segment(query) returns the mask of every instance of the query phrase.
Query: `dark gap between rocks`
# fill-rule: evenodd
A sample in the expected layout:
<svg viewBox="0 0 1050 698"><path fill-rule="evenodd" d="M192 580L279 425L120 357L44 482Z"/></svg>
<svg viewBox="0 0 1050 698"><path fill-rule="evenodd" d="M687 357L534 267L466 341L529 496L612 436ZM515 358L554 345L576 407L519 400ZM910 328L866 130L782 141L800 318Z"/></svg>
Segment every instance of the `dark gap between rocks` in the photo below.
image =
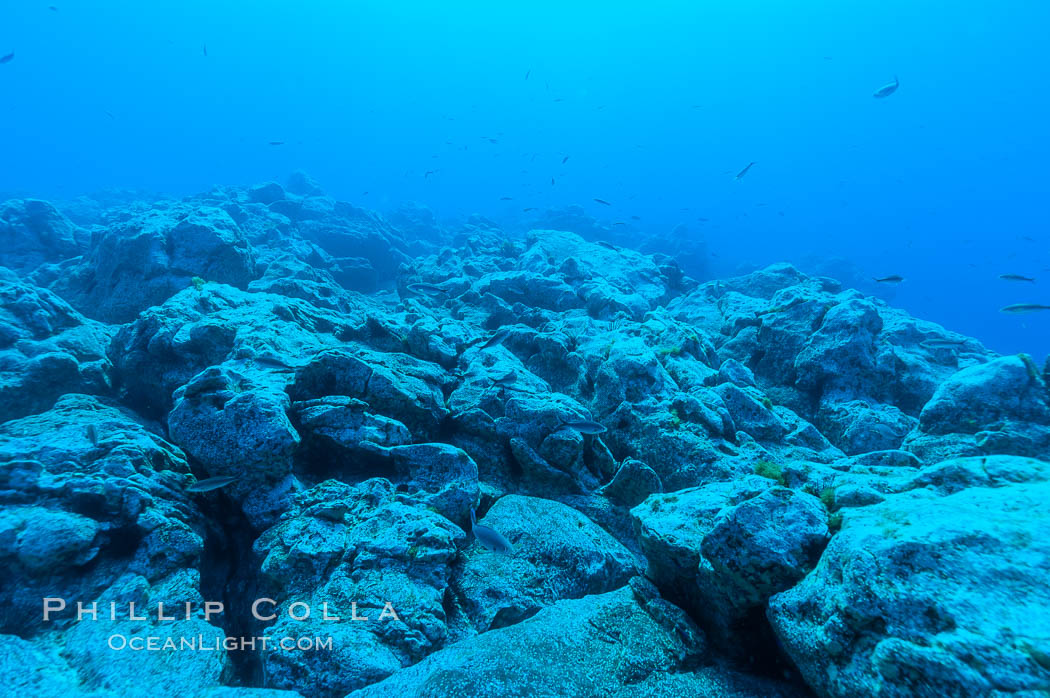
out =
<svg viewBox="0 0 1050 698"><path fill-rule="evenodd" d="M252 563L253 529L238 505L220 491L217 496L202 503L201 508L209 523L206 535L200 568L201 577L200 586L204 601L221 601L224 605L224 612L211 621L222 629L228 637L247 638L256 636L250 608L257 595L256 575ZM225 680L225 684L233 686L262 687L262 663L258 650L250 651L235 650L228 653L233 669L233 676Z"/></svg>

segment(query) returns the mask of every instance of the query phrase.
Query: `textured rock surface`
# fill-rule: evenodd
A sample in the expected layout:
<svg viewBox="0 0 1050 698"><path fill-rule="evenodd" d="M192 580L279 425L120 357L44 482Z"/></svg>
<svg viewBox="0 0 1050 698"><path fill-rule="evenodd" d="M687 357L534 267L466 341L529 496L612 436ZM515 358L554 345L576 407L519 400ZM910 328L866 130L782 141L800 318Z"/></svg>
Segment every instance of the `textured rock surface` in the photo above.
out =
<svg viewBox="0 0 1050 698"><path fill-rule="evenodd" d="M404 205L387 217L329 197L301 172L285 182L216 189L178 201L116 192L54 205L27 199L0 205L0 210L0 435L0 683L21 694L118 696L571 695L587 696L784 695L1036 695L1050 687L1044 506L1050 477L1050 399L1046 369L1025 355L997 357L977 342L783 263L736 278L699 283L686 275L705 271L703 244L681 227L644 241L571 208L539 214L540 228L516 237L479 215L449 229L422 205ZM137 635L332 638L332 646L308 652L274 645L244 652L114 654L104 645L114 630ZM139 606L222 600L227 611L219 618L39 622L43 595ZM513 550L494 553L473 540L470 510L477 507L479 523L508 538ZM255 620L250 603L272 598L275 618ZM212 476L233 478L215 489L196 493L189 486Z"/></svg>
<svg viewBox="0 0 1050 698"><path fill-rule="evenodd" d="M500 531L515 548L511 555L495 553L475 544L465 553L454 584L454 590L473 626L480 632L517 623L560 600L607 592L622 587L635 572L635 562L630 552L614 538L579 512L563 504L538 498L510 495L499 500L478 523Z"/></svg>
<svg viewBox="0 0 1050 698"><path fill-rule="evenodd" d="M558 603L530 619L512 627L492 631L439 652L393 678L352 694L355 698L367 698L390 695L413 696L473 695L478 696L677 696L802 696L769 682L746 678L727 668L715 665L684 673L673 668L703 652L702 637L677 608L662 606L657 599L650 608L627 587L614 592Z"/></svg>
<svg viewBox="0 0 1050 698"><path fill-rule="evenodd" d="M268 651L261 658L269 686L298 690L305 695L336 695L378 681L441 645L447 633L443 600L457 543L465 537L463 531L418 501L398 494L387 480L372 479L355 487L330 480L300 494L279 523L262 534L253 546L261 575L261 591L284 607L299 601L319 610L326 602L335 617L367 616L368 621L325 622L317 611L305 622L282 616L265 631L275 636L332 636L335 648L332 652ZM388 601L394 610L395 617L380 619Z"/></svg>
<svg viewBox="0 0 1050 698"><path fill-rule="evenodd" d="M649 575L678 603L694 612L718 643L727 648L739 643L747 633L743 626L765 607L768 598L797 584L816 563L828 539L827 514L822 504L814 496L777 486L766 478L756 476L730 483L723 483L652 497L631 511L638 525L640 543L650 564Z"/></svg>
<svg viewBox="0 0 1050 698"><path fill-rule="evenodd" d="M1050 550L1042 533L1047 527L1046 503L1050 487L1045 481L1012 483L999 487L974 487L943 496L921 491L897 495L880 504L849 511L840 533L833 539L813 575L771 601L769 615L783 646L818 693L834 696L979 695L1035 695L1050 687L1050 668L1047 663L1050 620L1042 610L1050 601L1050 568L1046 564Z"/></svg>
<svg viewBox="0 0 1050 698"><path fill-rule="evenodd" d="M27 275L42 264L60 262L79 255L86 240L86 233L71 222L49 202L32 199L16 200L0 203L0 266L11 268Z"/></svg>
<svg viewBox="0 0 1050 698"><path fill-rule="evenodd" d="M48 410L63 393L75 392L105 395L111 391L111 366L106 356L106 349L115 330L101 323L86 319L53 293L21 281L10 271L0 267L0 422Z"/></svg>
<svg viewBox="0 0 1050 698"><path fill-rule="evenodd" d="M118 653L108 648L113 634L170 637L223 636L221 629L198 618L168 622L126 620L128 602L136 603L139 609L190 602L199 607L203 601L201 581L207 522L184 486L192 481L183 452L149 431L124 410L88 396L71 394L62 397L49 412L0 424L0 553L5 573L0 581L0 632L16 634L34 641L8 640L12 652L25 656L28 671L12 683L40 688L40 695L51 695L73 676L101 695L137 695L163 671L185 674L185 692L218 685L230 662L225 652L187 652L169 657L159 652ZM98 604L100 621L74 622L73 600ZM42 600L46 597L65 599L69 607L41 625ZM110 601L119 603L122 620L108 621L104 617ZM59 659L55 647L65 647Z"/></svg>
<svg viewBox="0 0 1050 698"><path fill-rule="evenodd" d="M243 287L255 276L254 254L244 234L226 212L216 208L175 206L168 210L154 210L116 226L93 238L91 248L71 275L57 280L56 290L87 316L110 322L129 322L140 311L163 302L178 291L189 286L193 277Z"/></svg>

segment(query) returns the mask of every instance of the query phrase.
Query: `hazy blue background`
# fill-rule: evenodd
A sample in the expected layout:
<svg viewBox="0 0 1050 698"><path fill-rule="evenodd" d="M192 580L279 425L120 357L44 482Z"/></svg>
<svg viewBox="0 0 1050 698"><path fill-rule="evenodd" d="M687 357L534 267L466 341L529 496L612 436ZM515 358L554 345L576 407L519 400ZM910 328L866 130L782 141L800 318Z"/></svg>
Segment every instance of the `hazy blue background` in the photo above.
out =
<svg viewBox="0 0 1050 698"><path fill-rule="evenodd" d="M251 184L304 168L335 197L382 209L412 198L448 217L477 211L511 225L523 207L578 203L613 221L639 215L646 230L663 230L681 221L708 241L715 273L728 275L741 263L843 257L863 276L902 274L908 280L898 288L866 287L916 314L978 337L998 351L1050 352L1050 313L1008 317L996 311L1008 302L1050 302L1048 26L1050 3L1027 0L886 0L881 2L783 1L578 2L212 1L89 2L0 0L0 55L15 51L15 60L0 66L0 190L60 199L108 187L138 187L187 195L220 184ZM902 87L886 100L873 100L871 92L898 74ZM1005 271L1039 277L1036 285L999 281ZM738 183L732 176L750 161L759 163Z"/></svg>

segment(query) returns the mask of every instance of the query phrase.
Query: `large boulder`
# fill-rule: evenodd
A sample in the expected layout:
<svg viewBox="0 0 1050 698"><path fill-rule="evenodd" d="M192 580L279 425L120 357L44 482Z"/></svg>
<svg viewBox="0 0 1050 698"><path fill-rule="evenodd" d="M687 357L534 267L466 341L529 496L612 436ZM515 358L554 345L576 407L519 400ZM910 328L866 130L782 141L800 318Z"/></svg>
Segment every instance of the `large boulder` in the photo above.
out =
<svg viewBox="0 0 1050 698"><path fill-rule="evenodd" d="M194 481L182 452L152 432L125 410L91 396L68 394L59 399L50 411L0 424L0 561L5 573L0 579L0 633L19 636L20 641L2 640L0 671L6 678L8 652L25 660L21 678L4 684L41 689L25 695L79 695L61 691L75 675L86 689L102 695L170 695L201 692L215 685L233 669L226 651L172 653L116 651L108 645L112 637L211 638L224 637L224 630L200 617L161 621L151 612L141 620L130 619L132 602L139 611L164 603L170 610L188 603L199 609L204 605L203 582L207 561L208 524L194 495L184 488ZM77 620L75 602L99 608L98 620ZM43 598L63 599L64 608L56 608L45 622L41 616ZM157 679L171 671L180 678L178 691ZM118 615L115 621L107 619L111 601ZM41 651L51 659L42 663Z"/></svg>
<svg viewBox="0 0 1050 698"><path fill-rule="evenodd" d="M209 367L233 361L242 372L251 372L261 381L265 373L281 387L291 381L294 370L319 351L342 344L340 337L353 337L355 326L367 324L368 309L362 308L359 315L344 316L326 309L319 309L305 301L264 293L248 293L229 286L207 283L201 289L187 288L160 305L147 310L134 322L121 328L110 345L108 353L114 364L122 399L141 413L160 418L171 409L175 390Z"/></svg>
<svg viewBox="0 0 1050 698"><path fill-rule="evenodd" d="M462 568L456 578L454 587L468 617L479 632L517 623L560 600L607 592L623 585L636 573L635 562L630 552L612 536L576 510L554 501L517 495L510 495L499 499L479 523L499 531L515 547L512 554L498 554L475 544L463 554Z"/></svg>
<svg viewBox="0 0 1050 698"><path fill-rule="evenodd" d="M10 271L0 267L0 422L48 410L61 395L72 392L106 395L111 389L111 365L106 356L106 350L115 329L85 318L53 293L22 281Z"/></svg>
<svg viewBox="0 0 1050 698"><path fill-rule="evenodd" d="M32 199L16 200L0 203L0 265L27 274L43 264L62 261L79 255L86 241L86 232L76 226L49 202Z"/></svg>
<svg viewBox="0 0 1050 698"><path fill-rule="evenodd" d="M268 686L298 691L308 696L340 696L384 678L441 646L447 635L446 612L443 604L458 543L464 539L464 532L418 500L399 494L388 480L372 479L355 486L328 480L300 494L278 524L264 532L254 543L254 556L259 572L258 591L277 603L263 609L274 614L273 624L257 628L256 633L274 636L332 637L332 650L311 652L272 646L260 653ZM302 603L309 607L309 618L295 620L303 614ZM341 623L325 619L325 615L341 618Z"/></svg>
<svg viewBox="0 0 1050 698"><path fill-rule="evenodd" d="M175 392L175 404L168 418L169 433L173 441L201 464L203 473L209 477L231 476L237 479L226 491L239 501L250 522L260 529L272 524L278 514L286 508L292 480L292 459L301 439L286 415L291 403L283 391L252 380L249 376L228 368L216 366L205 370Z"/></svg>
<svg viewBox="0 0 1050 698"><path fill-rule="evenodd" d="M314 399L334 395L341 395L362 400L376 412L397 420L408 427L414 436L436 433L448 413L441 390L444 372L441 367L402 353L384 353L371 351L364 347L352 347L345 349L333 349L319 353L297 372L293 383L289 387L289 394L296 400Z"/></svg>
<svg viewBox="0 0 1050 698"><path fill-rule="evenodd" d="M1050 424L1050 396L1040 371L1031 358L1023 355L1001 357L988 363L963 369L941 384L920 414L920 427L925 433L940 434L955 432L974 433L994 424L1003 421L1030 422L1046 425Z"/></svg>
<svg viewBox="0 0 1050 698"><path fill-rule="evenodd" d="M923 454L933 452L941 458L982 453L1012 454L1050 459L1050 392L1039 368L1027 354L999 358L984 364L963 369L941 384L919 415L919 430L905 447Z"/></svg>
<svg viewBox="0 0 1050 698"><path fill-rule="evenodd" d="M689 619L678 609L659 598L650 586L639 580L637 584L575 600L562 600L520 624L484 633L445 648L387 680L351 694L352 698L459 696L491 697L524 696L543 698L598 696L625 698L632 696L689 696L739 698L758 695L779 698L804 695L784 684L747 676L716 661L698 666L706 654L702 636Z"/></svg>
<svg viewBox="0 0 1050 698"><path fill-rule="evenodd" d="M1050 495L1050 482L1006 482L1001 487L973 487L942 496L924 489L893 496L880 504L847 510L842 529L832 540L815 570L798 585L771 599L768 615L784 648L807 680L822 696L977 696L1040 695L1050 686L1050 616L1044 610L1050 606L1050 549L1044 533L1050 521L1045 504Z"/></svg>
<svg viewBox="0 0 1050 698"><path fill-rule="evenodd" d="M58 278L52 288L88 317L115 323L130 322L141 311L160 304L182 289L207 281L227 284L244 289L256 275L254 253L244 234L227 213L218 208L179 205L170 209L153 210L116 225L93 237L90 251L71 275Z"/></svg>
<svg viewBox="0 0 1050 698"><path fill-rule="evenodd" d="M638 527L639 541L649 563L648 573L663 593L695 614L712 634L712 639L727 649L742 651L747 629L761 613L770 597L798 583L815 565L828 539L827 512L817 497L774 485L774 481L756 475L732 482L718 483L673 493L654 495L631 511Z"/></svg>

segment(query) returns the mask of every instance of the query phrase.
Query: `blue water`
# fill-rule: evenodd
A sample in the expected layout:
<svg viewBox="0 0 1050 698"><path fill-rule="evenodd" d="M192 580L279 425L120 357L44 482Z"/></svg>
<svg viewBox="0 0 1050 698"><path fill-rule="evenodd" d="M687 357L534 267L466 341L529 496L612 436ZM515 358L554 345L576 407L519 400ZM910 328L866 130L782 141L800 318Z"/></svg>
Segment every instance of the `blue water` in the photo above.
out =
<svg viewBox="0 0 1050 698"><path fill-rule="evenodd" d="M1050 354L1050 313L1012 317L997 312L1006 303L1050 301L1050 196L1046 30L1050 25L1050 4L1020 0L852 3L764 1L709 2L248 2L5 0L0 8L0 55L16 54L0 67L0 193L60 199L115 186L187 195L220 184L249 184L305 169L335 197L382 210L417 199L448 221L477 211L513 230L522 224L522 208L580 204L611 223L637 217L642 232L662 232L681 222L709 244L711 277L781 260L823 270L836 257L835 274L920 316L977 337L997 351ZM907 277L899 287L873 286L866 279L891 273ZM899 75L898 92L879 101L871 93ZM1038 277L1034 285L1000 281L1002 272ZM751 161L758 163L738 182L732 176Z"/></svg>

